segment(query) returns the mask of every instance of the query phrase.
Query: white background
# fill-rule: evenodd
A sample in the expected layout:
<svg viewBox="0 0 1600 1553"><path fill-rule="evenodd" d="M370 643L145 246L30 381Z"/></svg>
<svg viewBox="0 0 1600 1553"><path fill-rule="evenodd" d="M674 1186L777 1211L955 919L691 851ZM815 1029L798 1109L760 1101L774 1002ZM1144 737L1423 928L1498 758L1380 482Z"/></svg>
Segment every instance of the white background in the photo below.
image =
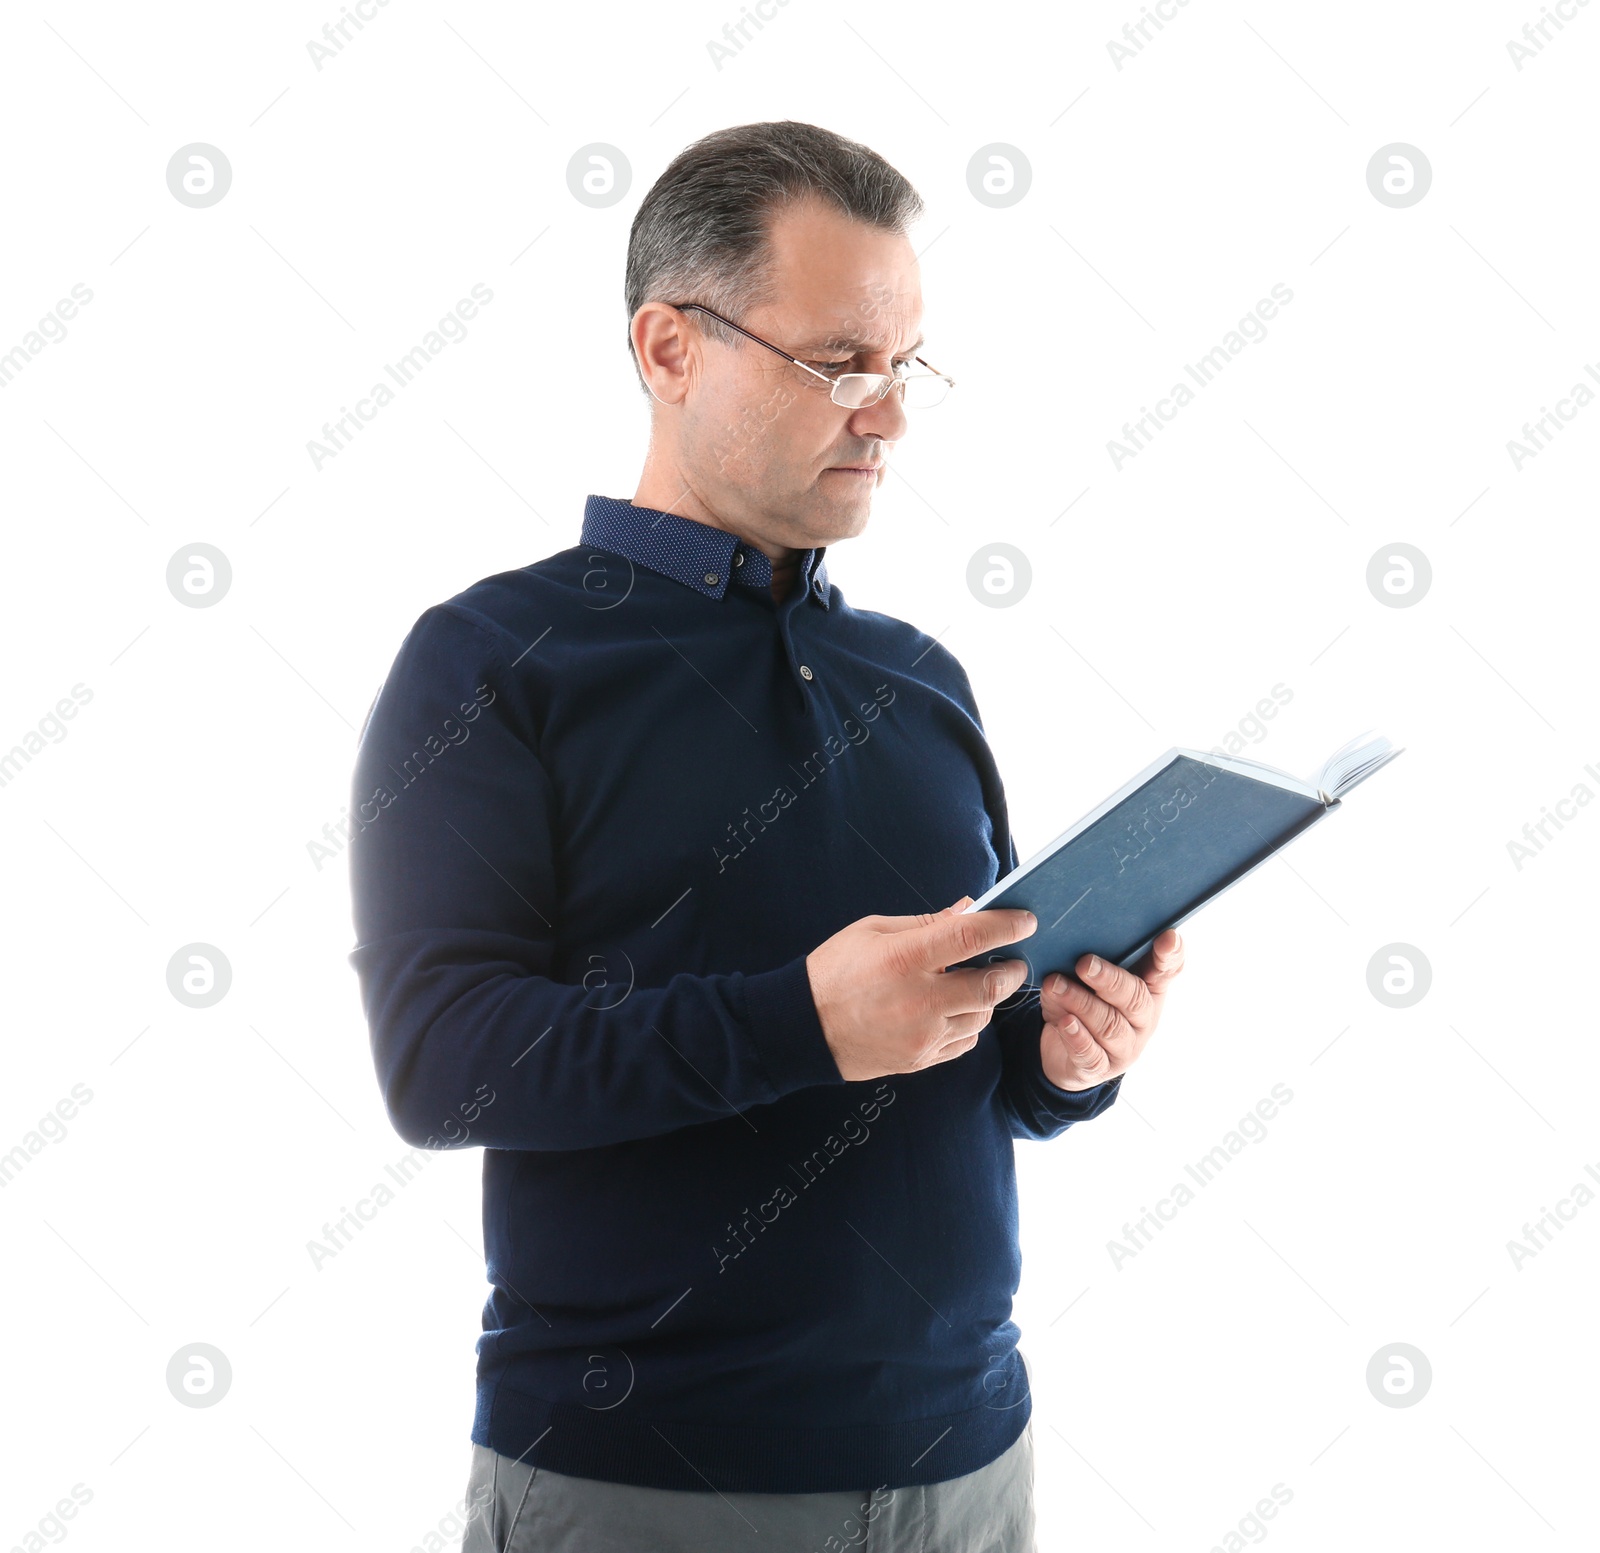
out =
<svg viewBox="0 0 1600 1553"><path fill-rule="evenodd" d="M1590 977L1598 813L1585 807L1518 869L1506 844L1600 767L1592 678L1596 406L1518 469L1506 444L1600 363L1594 185L1600 5L1580 10L1519 72L1508 53L1534 4L1236 8L1192 0L1119 71L1107 51L1138 3L998 7L961 22L905 6L792 0L719 71L708 49L738 4L537 9L392 0L319 71L305 46L339 13L329 5L8 6L0 20L5 230L0 352L81 283L94 299L0 391L6 549L0 750L22 741L77 684L93 698L0 792L6 863L8 1033L0 1153L82 1083L94 1098L4 1186L6 1375L0 1545L19 1544L76 1482L94 1496L66 1529L74 1547L410 1549L444 1524L465 1489L475 1340L483 1298L477 1150L444 1155L320 1272L305 1245L407 1152L382 1113L357 992L344 858L315 867L306 847L346 806L356 731L407 627L431 602L576 543L585 494L632 495L647 419L624 348L623 258L636 203L675 152L713 127L799 117L872 144L919 187L928 353L960 386L906 436L867 533L828 555L848 599L935 633L969 668L1026 856L1170 745L1215 746L1280 684L1293 696L1247 753L1302 776L1351 735L1376 726L1407 752L1286 853L1187 926L1189 963L1163 1026L1108 1115L1047 1145L1019 1144L1025 1272L1016 1312L1033 1369L1041 1549L1210 1549L1278 1483L1294 1496L1264 1531L1273 1546L1592 1547L1599 1203L1517 1269L1506 1244L1600 1163ZM480 281L495 293L468 333L320 472L305 446ZM1106 445L1279 282L1294 300L1144 452L1116 468ZM1294 1098L1218 1179L1119 1271L1106 1247L1279 1082ZM203 1341L228 1356L234 1380L220 1406L179 1407L163 1379L174 1352ZM234 172L226 198L195 210L168 193L167 161L191 141L220 147ZM567 192L568 159L591 141L622 149L633 181L618 205L592 210ZM1368 191L1368 159L1391 141L1421 148L1434 176L1420 203L1391 209ZM183 608L165 583L170 558L199 542L229 558L232 589L215 608ZM1013 608L987 608L966 587L968 561L999 541L1029 557L1033 585ZM1365 1381L1369 1359L1398 1342L1428 1356L1433 1385L1414 1407L1380 1406ZM193 941L227 954L230 994L197 1011L167 992L167 962ZM968 191L972 154L997 141L1020 149L1033 170L1026 198L992 209ZM1393 942L1418 948L1433 969L1427 996L1395 1010L1368 991L1368 961ZM1398 542L1427 555L1433 585L1411 608L1387 607L1366 585L1369 559Z"/></svg>

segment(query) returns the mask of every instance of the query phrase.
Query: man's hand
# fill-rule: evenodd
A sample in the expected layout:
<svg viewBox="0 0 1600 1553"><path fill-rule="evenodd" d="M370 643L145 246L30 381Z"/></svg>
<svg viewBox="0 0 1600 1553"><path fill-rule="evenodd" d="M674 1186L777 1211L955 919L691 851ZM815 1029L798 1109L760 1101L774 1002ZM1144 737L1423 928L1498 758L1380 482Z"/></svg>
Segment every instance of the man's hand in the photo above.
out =
<svg viewBox="0 0 1600 1553"><path fill-rule="evenodd" d="M1033 913L1010 908L957 915L957 910L972 898L965 898L941 912L903 916L870 915L848 925L808 955L806 961L813 997L827 1042L844 1079L855 1081L914 1071L956 1058L973 1048L997 1005L1023 985L1027 963L1018 959L995 962L985 967L946 970L947 966L1032 935L1038 925Z"/></svg>
<svg viewBox="0 0 1600 1553"><path fill-rule="evenodd" d="M1131 973L1089 954L1077 961L1077 981L1058 972L1046 975L1041 992L1041 1061L1046 1078L1059 1088L1076 1091L1094 1087L1126 1071L1142 1052L1158 1024L1170 982L1183 968L1183 948L1176 930L1168 928L1159 937Z"/></svg>

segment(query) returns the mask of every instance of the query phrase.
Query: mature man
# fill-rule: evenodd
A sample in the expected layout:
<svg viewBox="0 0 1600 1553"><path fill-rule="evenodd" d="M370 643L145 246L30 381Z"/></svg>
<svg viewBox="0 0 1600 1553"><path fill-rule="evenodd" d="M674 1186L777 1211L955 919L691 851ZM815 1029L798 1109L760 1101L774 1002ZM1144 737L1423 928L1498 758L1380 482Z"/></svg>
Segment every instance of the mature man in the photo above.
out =
<svg viewBox="0 0 1600 1553"><path fill-rule="evenodd" d="M1169 931L1134 974L1089 958L1022 997L1023 962L946 969L1033 932L1030 913L958 911L1017 862L1003 791L964 669L912 625L851 606L825 572L827 546L863 531L892 446L949 384L924 357L917 261L905 234L922 203L902 176L869 149L807 124L780 122L719 131L683 151L646 196L631 229L626 286L630 348L652 412L649 452L633 501L589 496L579 546L483 581L422 613L405 639L361 736L352 857L358 970L383 1094L396 1129L414 1146L483 1145L488 1300L479 1341L467 1549L1027 1550L1033 1545L1031 1403L1010 1306L1019 1278L1013 1139L1049 1139L1105 1110L1154 1029L1181 947Z"/></svg>

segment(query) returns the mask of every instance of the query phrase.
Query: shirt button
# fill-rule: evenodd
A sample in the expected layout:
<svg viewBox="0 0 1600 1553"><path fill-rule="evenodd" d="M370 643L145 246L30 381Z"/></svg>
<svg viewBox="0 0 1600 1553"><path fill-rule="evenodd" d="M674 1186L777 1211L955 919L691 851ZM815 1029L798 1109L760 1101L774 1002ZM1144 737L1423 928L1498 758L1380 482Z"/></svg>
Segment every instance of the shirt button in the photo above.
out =
<svg viewBox="0 0 1600 1553"><path fill-rule="evenodd" d="M813 672L806 664L801 664L799 669L800 675L807 681L811 681L814 677Z"/></svg>
<svg viewBox="0 0 1600 1553"><path fill-rule="evenodd" d="M707 573L704 580L709 585L715 586L719 580L718 574L714 573Z"/></svg>
<svg viewBox="0 0 1600 1553"><path fill-rule="evenodd" d="M825 585L819 577L814 583L815 589L819 596L825 594Z"/></svg>
<svg viewBox="0 0 1600 1553"><path fill-rule="evenodd" d="M735 567L743 566L745 559L743 552L736 552L733 558L733 563Z"/></svg>

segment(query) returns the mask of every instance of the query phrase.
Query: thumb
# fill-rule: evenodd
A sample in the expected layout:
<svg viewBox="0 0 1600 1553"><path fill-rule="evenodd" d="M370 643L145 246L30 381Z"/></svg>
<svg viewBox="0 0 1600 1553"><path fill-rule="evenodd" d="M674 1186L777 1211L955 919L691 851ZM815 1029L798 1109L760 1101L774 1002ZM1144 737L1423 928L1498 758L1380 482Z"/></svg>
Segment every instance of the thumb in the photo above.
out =
<svg viewBox="0 0 1600 1553"><path fill-rule="evenodd" d="M905 915L880 915L881 931L888 933L897 933L932 925L972 904L973 898L969 895L965 895L951 905L938 911Z"/></svg>

